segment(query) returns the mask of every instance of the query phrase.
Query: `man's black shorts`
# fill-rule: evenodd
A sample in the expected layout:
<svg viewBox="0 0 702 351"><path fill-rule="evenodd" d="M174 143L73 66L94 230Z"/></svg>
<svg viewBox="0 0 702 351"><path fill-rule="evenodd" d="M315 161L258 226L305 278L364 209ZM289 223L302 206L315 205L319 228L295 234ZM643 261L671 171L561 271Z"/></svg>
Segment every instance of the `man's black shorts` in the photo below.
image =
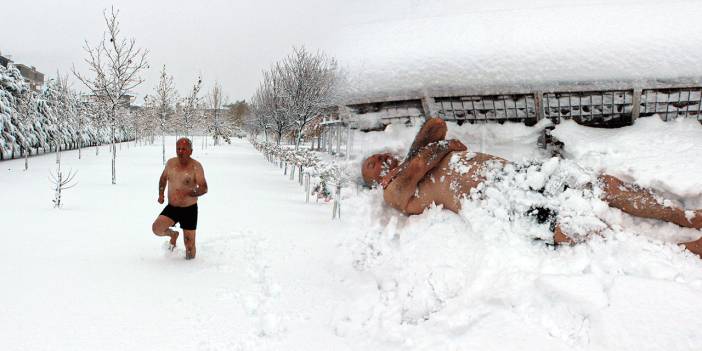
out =
<svg viewBox="0 0 702 351"><path fill-rule="evenodd" d="M176 223L180 223L180 227L185 230L196 230L198 214L198 210L197 203L187 207L176 207L169 204L163 210L160 214L167 217L171 219Z"/></svg>

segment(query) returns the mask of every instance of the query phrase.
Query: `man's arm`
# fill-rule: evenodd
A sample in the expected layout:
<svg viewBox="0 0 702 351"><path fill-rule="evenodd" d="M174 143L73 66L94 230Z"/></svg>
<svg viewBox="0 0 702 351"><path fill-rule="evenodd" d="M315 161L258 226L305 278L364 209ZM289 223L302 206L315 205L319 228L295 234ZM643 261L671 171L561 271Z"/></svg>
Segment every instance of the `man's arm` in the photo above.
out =
<svg viewBox="0 0 702 351"><path fill-rule="evenodd" d="M159 186L158 190L159 196L157 201L161 204L164 202L164 193L167 183L167 175L168 163L167 163L160 177L159 182Z"/></svg>
<svg viewBox="0 0 702 351"><path fill-rule="evenodd" d="M408 205L415 194L419 181L430 171L437 166L442 159L451 152L456 151L463 151L467 149L459 140L450 140L448 141L441 141L432 143L420 149L414 158L405 162L400 166L395 176L386 187L384 193L384 200L391 206L407 214L412 214L407 211Z"/></svg>
<svg viewBox="0 0 702 351"><path fill-rule="evenodd" d="M195 173L195 182L196 186L191 190L190 196L197 197L201 196L207 193L208 187L205 177L203 168L200 163L197 163L195 167L196 168Z"/></svg>

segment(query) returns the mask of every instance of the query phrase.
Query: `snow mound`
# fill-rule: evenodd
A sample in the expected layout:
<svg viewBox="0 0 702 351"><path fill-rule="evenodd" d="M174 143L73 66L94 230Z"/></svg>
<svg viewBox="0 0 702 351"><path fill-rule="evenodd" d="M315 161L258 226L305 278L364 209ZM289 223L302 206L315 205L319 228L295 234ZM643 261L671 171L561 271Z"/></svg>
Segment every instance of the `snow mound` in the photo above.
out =
<svg viewBox="0 0 702 351"><path fill-rule="evenodd" d="M577 161L581 166L589 168L597 172L610 174L641 186L658 190L662 196L681 201L687 208L702 208L702 178L698 176L702 171L702 165L699 161L702 154L702 125L694 119L681 119L665 122L655 116L638 119L633 126L614 129L603 129L583 127L572 121L564 121L551 133L565 143L565 157Z"/></svg>
<svg viewBox="0 0 702 351"><path fill-rule="evenodd" d="M696 195L676 187L669 177L676 172L688 174L686 189L701 188L694 175L702 171L699 161L682 164L700 145L700 125L695 121L660 122L655 119L640 119L635 126L613 130L587 128L565 120L553 133L566 144L566 160L547 158L536 146L536 138L542 129L515 124L449 126L448 138L456 137L468 144L471 151L489 152L516 161L510 166L489 168L484 186L463 202L459 215L435 206L420 215L408 217L385 205L380 189L346 191L344 207L354 209L345 220L352 224L341 247L339 260L351 267L341 278L353 293L354 300L340 304L330 324L337 335L376 349L478 349L498 343L502 349L609 349L632 350L661 348L691 350L702 348L702 340L697 327L702 321L702 307L692 302L702 290L702 261L674 243L698 238L701 232L659 221L634 217L606 205L598 197L597 176L602 170L622 177L632 170L639 185L666 185L691 202ZM599 231L603 236L593 236L580 245L554 247L544 244L552 235L549 227L526 213L534 206L557 209L558 220L574 232ZM393 129L359 136L363 142L364 156L383 149L404 155L418 127ZM654 165L659 161L671 168L664 171Z"/></svg>

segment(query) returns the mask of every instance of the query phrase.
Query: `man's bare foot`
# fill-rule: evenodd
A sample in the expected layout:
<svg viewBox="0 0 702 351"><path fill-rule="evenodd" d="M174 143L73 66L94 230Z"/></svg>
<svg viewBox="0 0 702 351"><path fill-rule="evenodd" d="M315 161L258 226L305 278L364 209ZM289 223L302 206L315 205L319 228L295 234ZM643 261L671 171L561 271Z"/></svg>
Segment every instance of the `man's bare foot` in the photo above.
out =
<svg viewBox="0 0 702 351"><path fill-rule="evenodd" d="M440 118L429 118L423 125L418 132L407 156L406 159L410 159L416 155L421 148L433 142L444 140L447 130L446 122Z"/></svg>
<svg viewBox="0 0 702 351"><path fill-rule="evenodd" d="M175 249L177 242L177 240L179 236L179 232L174 230L171 230L169 229L167 234L170 238L169 245L169 250L172 251Z"/></svg>
<svg viewBox="0 0 702 351"><path fill-rule="evenodd" d="M701 257L702 257L702 238L696 239L698 240L682 243L681 243L686 249L695 254Z"/></svg>
<svg viewBox="0 0 702 351"><path fill-rule="evenodd" d="M196 250L193 246L193 248L187 248L186 251L186 257L185 255L186 260L194 259L196 255Z"/></svg>

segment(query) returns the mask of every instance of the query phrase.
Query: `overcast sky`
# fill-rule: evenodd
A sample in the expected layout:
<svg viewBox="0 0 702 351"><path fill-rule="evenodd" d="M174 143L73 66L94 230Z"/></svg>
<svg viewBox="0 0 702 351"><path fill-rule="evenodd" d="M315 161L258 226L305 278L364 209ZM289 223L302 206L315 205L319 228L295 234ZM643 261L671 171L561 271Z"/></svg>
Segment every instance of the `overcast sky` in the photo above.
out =
<svg viewBox="0 0 702 351"><path fill-rule="evenodd" d="M230 100L249 99L258 84L261 70L290 52L293 45L304 45L312 49L323 49L330 42L325 28L332 24L337 6L333 1L315 0L292 1L252 0L225 1L221 0L194 1L128 0L113 2L119 10L122 34L136 39L137 45L150 51L148 58L150 69L144 75L146 82L136 90L141 96L154 90L162 64L173 75L179 92L186 93L199 74L203 77L205 88L209 90L216 79L220 82ZM83 43L85 39L92 44L100 41L105 26L101 11L111 6L112 2L68 0L56 1L35 0L2 2L2 29L0 33L0 53L10 55L15 62L33 66L50 77L54 77L57 70L67 74L74 63L79 71L85 71ZM77 87L79 83L74 80L73 84Z"/></svg>
<svg viewBox="0 0 702 351"><path fill-rule="evenodd" d="M183 1L179 0L125 0L113 2L119 10L122 34L136 39L137 46L150 50L148 58L150 68L144 75L146 82L135 91L140 96L154 91L162 65L166 65L167 71L174 76L177 88L182 95L187 93L198 76L202 75L205 90L210 90L214 81L219 81L230 101L250 98L259 83L262 70L291 52L292 47L303 45L312 50L321 49L344 62L344 57L367 56L375 60L379 51L405 44L392 42L388 46L362 48L367 40L350 40L356 27L383 29L388 21L399 23L433 23L414 19L469 14L468 21L483 20L484 24L467 35L480 47L493 43L500 47L505 40L527 29L535 41L549 33L539 33L542 24L553 22L553 13L564 13L575 18L586 9L596 7L607 13L615 2L621 6L614 8L626 20L629 9L648 4L677 4L682 8L696 0L672 0L665 2L654 0L401 0L230 0ZM102 11L113 3L101 0L84 1L74 0L3 1L1 8L0 53L11 56L15 62L34 66L49 77L54 77L57 70L68 74L74 64L78 71L86 72L85 53L82 47L85 39L92 44L99 42L105 27ZM525 27L510 27L509 32L495 31L490 26L500 25L501 19L522 14L532 18ZM641 23L628 23L607 36L617 38L625 30L636 34L642 26L656 25L645 20ZM434 35L423 35L428 43L418 43L410 32L408 45L425 51L435 39ZM542 30L546 32L566 32L574 30L566 25ZM435 33L438 39L452 38L456 33ZM435 32L436 28L413 28L421 32ZM466 46L467 40L455 42L457 47ZM74 87L80 88L79 83L74 80Z"/></svg>

